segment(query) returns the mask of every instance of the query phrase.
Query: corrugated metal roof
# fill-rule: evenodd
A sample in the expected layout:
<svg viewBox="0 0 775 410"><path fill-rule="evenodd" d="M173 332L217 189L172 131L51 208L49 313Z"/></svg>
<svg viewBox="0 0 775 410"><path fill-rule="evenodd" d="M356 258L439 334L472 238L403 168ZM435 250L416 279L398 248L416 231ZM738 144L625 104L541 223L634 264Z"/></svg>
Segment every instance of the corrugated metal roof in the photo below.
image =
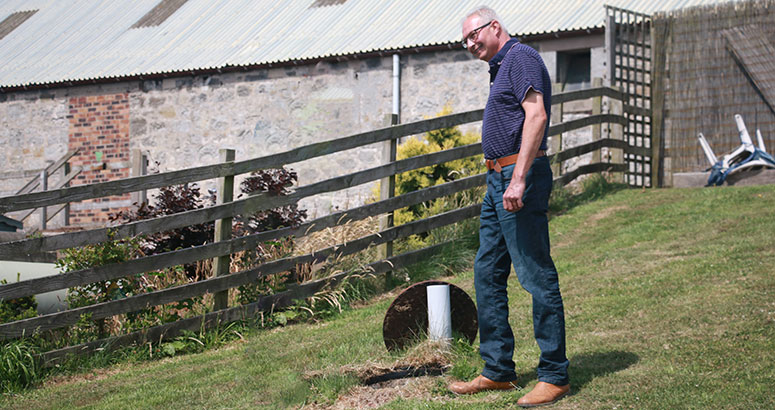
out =
<svg viewBox="0 0 775 410"><path fill-rule="evenodd" d="M460 40L460 19L483 0L390 0L348 0L338 5L310 8L314 0L189 0L157 27L129 28L158 4L160 0L7 0L0 3L0 20L17 11L38 10L35 14L0 41L0 87L15 87L90 80L269 64L415 47L450 44ZM645 13L720 2L716 0L560 0L541 2L532 0L491 0L489 5L497 11L511 33L522 36L603 27L605 4Z"/></svg>

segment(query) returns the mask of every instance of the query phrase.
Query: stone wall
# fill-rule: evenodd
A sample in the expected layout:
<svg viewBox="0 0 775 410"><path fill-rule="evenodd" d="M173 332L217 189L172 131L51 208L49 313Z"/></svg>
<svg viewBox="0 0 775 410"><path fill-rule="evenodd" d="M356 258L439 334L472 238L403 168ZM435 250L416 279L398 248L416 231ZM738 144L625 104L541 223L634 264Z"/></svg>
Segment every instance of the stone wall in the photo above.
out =
<svg viewBox="0 0 775 410"><path fill-rule="evenodd" d="M230 73L208 76L193 76L4 94L0 107L3 124L0 139L14 148L5 151L0 179L0 195L11 195L48 164L63 156L68 148L81 147L81 152L70 164L88 168L74 184L128 176L129 151L138 149L148 157L151 170L162 172L216 163L220 148L235 148L237 161L285 151L296 147L376 129L386 125L392 106L392 55L377 58ZM406 122L436 116L446 104L455 112L481 108L486 100L487 84L486 64L475 60L463 50L401 56L401 121ZM380 162L382 145L375 145L287 166L299 173L299 183L304 185L334 176L375 166ZM313 216L363 203L372 195L372 183L308 199L301 204ZM130 203L127 197L117 197L73 205L73 223L87 224L104 221L106 214L122 209ZM118 94L127 101L121 124L102 123L92 116L100 109L98 101L112 101ZM111 141L112 148L101 141L108 137L104 131L118 131L128 136L128 141ZM215 187L215 181L201 181L202 193ZM39 225L34 215L25 221L25 226ZM102 162L95 159L98 151L104 153Z"/></svg>
<svg viewBox="0 0 775 410"><path fill-rule="evenodd" d="M148 153L151 164L158 163L160 171L192 166L192 158L202 165L217 162L219 148L235 148L237 160L269 155L312 143L334 139L386 126L392 103L392 56L379 58L256 71L144 83L143 89L130 93L131 127L131 147ZM408 122L434 116L447 104L456 112L482 108L487 97L485 64L474 60L463 50L403 56L401 63L401 122ZM380 163L382 146L374 145L351 151L326 156L287 166L298 172L300 185L304 185L345 173L372 167ZM361 186L304 200L301 206L310 210L311 217L360 204L370 198L373 184ZM214 188L213 183L202 183L204 189Z"/></svg>
<svg viewBox="0 0 775 410"><path fill-rule="evenodd" d="M235 149L237 161L276 153L312 143L334 139L386 126L392 108L392 55L379 57L208 75L185 76L1 94L0 107L0 141L9 142L13 149L4 152L0 178L0 195L11 195L49 162L59 159L71 147L79 146L84 150L74 161L89 168L79 181L91 182L127 176L128 152L138 150L149 157L151 171L163 172L217 163L219 148ZM405 53L401 56L401 122L411 122L435 116L446 106L457 112L483 108L489 91L487 64L475 59L463 48L435 52ZM375 166L381 162L382 145L377 145L287 165L298 173L301 185ZM361 204L372 196L373 183L306 199L299 205L315 216ZM71 122L79 112L76 104L99 110L99 101L113 102L118 97L123 111L117 123L91 124L89 138ZM132 201L125 196L72 206L80 224L104 221L106 214L125 208ZM119 132L121 136L111 148L92 138L107 138L106 130ZM556 45L542 51L540 44L531 44L538 47L552 72ZM203 193L215 188L215 180L199 182ZM97 150L104 153L105 170L93 169L103 166L95 157ZM480 124L462 126L463 131L479 131ZM33 217L25 221L25 227L38 224Z"/></svg>
<svg viewBox="0 0 775 410"><path fill-rule="evenodd" d="M0 196L13 195L31 179L39 177L41 170L66 154L68 147L68 111L67 98L63 96L55 96L47 91L40 92L8 95L0 94L0 142L4 148L0 151ZM26 226L40 226L39 216L37 212L24 221ZM21 211L6 214L9 218L20 219ZM56 224L63 224L63 218L59 214L52 222ZM51 178L52 184L57 182L62 176L61 172Z"/></svg>

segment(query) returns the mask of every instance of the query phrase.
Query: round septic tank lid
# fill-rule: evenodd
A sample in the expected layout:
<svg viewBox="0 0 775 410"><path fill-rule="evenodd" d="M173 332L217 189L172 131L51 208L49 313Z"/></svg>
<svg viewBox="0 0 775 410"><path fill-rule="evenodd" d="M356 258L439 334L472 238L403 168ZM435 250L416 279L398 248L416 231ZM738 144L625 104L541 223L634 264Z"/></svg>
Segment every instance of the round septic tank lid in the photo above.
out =
<svg viewBox="0 0 775 410"><path fill-rule="evenodd" d="M467 293L457 286L443 281L429 280L415 284L402 291L391 304L385 315L383 323L383 338L388 351L400 350L426 337L428 324L427 299L427 285L450 285L451 322L453 337L463 337L471 343L475 340L478 329L477 311L474 303Z"/></svg>

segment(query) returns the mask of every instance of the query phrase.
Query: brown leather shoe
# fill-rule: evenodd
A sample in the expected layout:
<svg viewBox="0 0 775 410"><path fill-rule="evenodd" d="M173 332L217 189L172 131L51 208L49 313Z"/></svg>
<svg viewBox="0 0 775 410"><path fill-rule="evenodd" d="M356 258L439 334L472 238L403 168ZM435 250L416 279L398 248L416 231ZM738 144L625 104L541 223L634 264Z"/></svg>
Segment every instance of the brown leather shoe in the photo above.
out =
<svg viewBox="0 0 775 410"><path fill-rule="evenodd" d="M517 388L516 381L506 382L497 382L489 379L484 376L480 375L476 377L476 378L469 382L457 382L453 383L449 386L449 390L457 394L473 394L484 391L495 390L512 390Z"/></svg>
<svg viewBox="0 0 775 410"><path fill-rule="evenodd" d="M534 407L552 404L556 402L565 396L570 392L570 385L559 386L544 382L539 381L531 391L518 400L517 404L522 407Z"/></svg>

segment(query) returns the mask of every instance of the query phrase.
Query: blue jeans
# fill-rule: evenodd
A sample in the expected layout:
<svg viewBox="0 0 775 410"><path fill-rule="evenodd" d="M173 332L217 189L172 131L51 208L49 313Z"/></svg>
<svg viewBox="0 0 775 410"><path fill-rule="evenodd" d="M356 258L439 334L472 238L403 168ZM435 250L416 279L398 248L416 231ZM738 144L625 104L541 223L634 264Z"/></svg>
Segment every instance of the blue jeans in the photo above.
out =
<svg viewBox="0 0 775 410"><path fill-rule="evenodd" d="M567 369L570 361L566 358L564 313L557 272L550 255L547 211L548 201L552 186L552 175L548 158L544 156L535 159L526 178L526 188L523 198L524 207L517 212L508 212L503 208L502 197L511 179L514 165L503 167L501 174L493 170L488 172L486 193L480 214L480 245L474 265L480 339L480 354L486 364L481 374L494 381L512 381L516 379L515 366L513 361L514 339L508 319L507 279L510 273L512 261L521 286L532 295L534 336L541 351L537 372L538 380L557 385L566 385L569 381Z"/></svg>

